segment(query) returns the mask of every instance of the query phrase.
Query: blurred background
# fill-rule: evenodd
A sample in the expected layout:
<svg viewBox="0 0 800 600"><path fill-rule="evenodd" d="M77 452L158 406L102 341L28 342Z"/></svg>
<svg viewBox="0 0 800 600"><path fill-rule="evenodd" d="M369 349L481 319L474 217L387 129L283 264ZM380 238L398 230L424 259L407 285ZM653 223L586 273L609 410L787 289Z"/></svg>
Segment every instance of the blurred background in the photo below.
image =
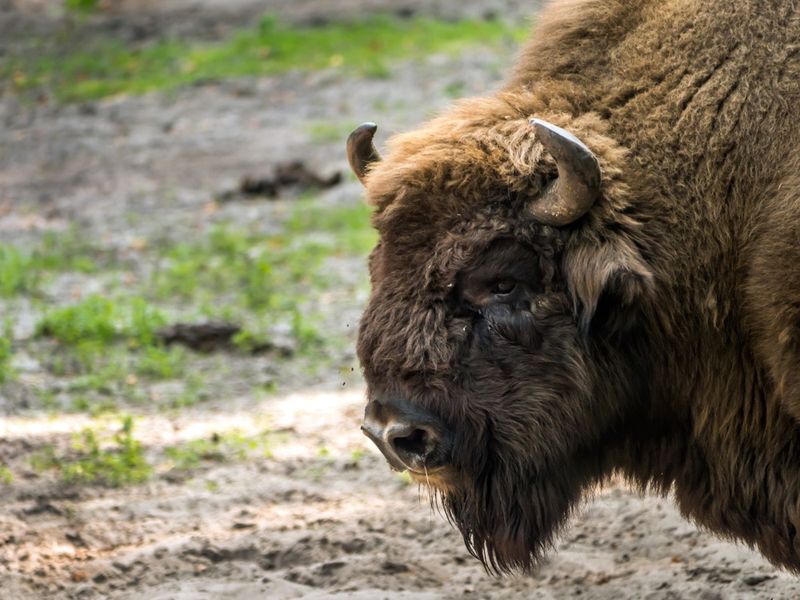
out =
<svg viewBox="0 0 800 600"><path fill-rule="evenodd" d="M532 575L493 580L465 551L460 537L429 505L427 493L390 469L359 431L364 391L353 349L359 317L369 292L365 258L375 241L359 185L347 167L343 143L354 126L367 119L379 123L378 146L392 133L411 128L462 96L488 93L499 83L529 30L541 3L509 0L0 0L0 596L4 598L328 598L573 597L642 598L787 596L800 587L746 549L709 538L681 519L667 499L635 497L613 485L586 507L559 543L560 551Z"/></svg>

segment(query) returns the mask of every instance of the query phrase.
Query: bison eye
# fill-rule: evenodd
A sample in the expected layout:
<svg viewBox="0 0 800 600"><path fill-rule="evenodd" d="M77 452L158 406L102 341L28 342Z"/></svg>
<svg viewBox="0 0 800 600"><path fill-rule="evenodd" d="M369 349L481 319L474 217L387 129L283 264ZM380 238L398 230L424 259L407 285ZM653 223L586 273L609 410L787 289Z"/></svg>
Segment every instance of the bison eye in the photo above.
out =
<svg viewBox="0 0 800 600"><path fill-rule="evenodd" d="M496 295L507 295L511 293L515 290L517 285L516 281L512 280L499 280L492 285L491 292Z"/></svg>

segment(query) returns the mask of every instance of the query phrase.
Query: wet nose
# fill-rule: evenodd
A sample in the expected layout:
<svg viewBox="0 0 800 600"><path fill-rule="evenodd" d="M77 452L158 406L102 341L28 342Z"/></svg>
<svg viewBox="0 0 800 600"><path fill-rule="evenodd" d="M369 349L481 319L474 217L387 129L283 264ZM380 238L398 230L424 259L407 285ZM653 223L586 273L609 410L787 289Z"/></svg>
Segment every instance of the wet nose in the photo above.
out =
<svg viewBox="0 0 800 600"><path fill-rule="evenodd" d="M440 420L427 412L414 408L403 402L395 401L390 403L373 401L368 404L361 429L376 445L386 458L392 467L398 470L409 470L421 472L442 466L448 461L450 434Z"/></svg>

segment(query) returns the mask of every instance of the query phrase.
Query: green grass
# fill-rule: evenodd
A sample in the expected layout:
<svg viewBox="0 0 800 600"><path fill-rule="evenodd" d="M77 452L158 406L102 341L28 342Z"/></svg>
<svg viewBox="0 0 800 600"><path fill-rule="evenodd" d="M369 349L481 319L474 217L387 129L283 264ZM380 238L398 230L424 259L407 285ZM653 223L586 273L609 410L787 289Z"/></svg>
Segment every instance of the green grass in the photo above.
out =
<svg viewBox="0 0 800 600"><path fill-rule="evenodd" d="M14 480L13 473L4 465L0 464L0 484L8 485L12 484Z"/></svg>
<svg viewBox="0 0 800 600"><path fill-rule="evenodd" d="M284 222L281 234L266 235L252 230L222 225L192 243L181 242L153 248L161 253L160 266L143 285L144 296L117 294L112 298L93 294L75 303L45 311L36 326L37 335L57 340L63 347L44 360L53 375L70 378L69 391L84 396L71 407L92 412L112 406L107 396L140 402L145 400L136 379L179 379L186 375L190 353L178 347L163 348L156 338L156 331L168 323L164 314L153 302L176 303L205 308L211 317L222 317L247 325L234 342L243 352L269 347L272 328L281 323L295 344L281 347L287 353L322 358L332 345L319 328L320 320L309 307L337 280L326 264L330 257L364 255L376 240L369 223L370 210L366 205L321 207L308 198L297 202ZM193 404L203 395L189 388L178 397L168 400L177 407Z"/></svg>
<svg viewBox="0 0 800 600"><path fill-rule="evenodd" d="M117 487L144 482L152 476L155 467L146 457L141 442L134 437L134 418L127 415L121 417L119 429L111 435L97 427L89 427L74 435L69 449L57 450L52 446L47 446L32 455L30 461L34 469L40 472L56 472L66 484L93 484ZM160 467L170 471L190 471L211 463L232 462L271 457L273 444L286 442L286 435L268 430L250 436L237 429L213 434L209 439L194 439L165 449ZM12 473L0 463L0 483L12 483Z"/></svg>
<svg viewBox="0 0 800 600"><path fill-rule="evenodd" d="M358 124L353 122L329 121L315 121L307 124L305 129L312 143L323 143L340 142L347 139L348 136Z"/></svg>
<svg viewBox="0 0 800 600"><path fill-rule="evenodd" d="M139 376L150 380L177 379L185 374L188 353L181 347L163 347L156 338L156 331L167 323L162 312L139 297L112 299L92 295L77 303L48 311L37 324L37 336L57 339L64 346L59 352L54 353L48 369L57 376L81 375L70 382L70 391L80 393L120 394L136 400L136 385ZM97 403L87 399L74 407L86 406L93 411ZM109 401L102 401L105 407Z"/></svg>
<svg viewBox="0 0 800 600"><path fill-rule="evenodd" d="M466 93L467 87L466 83L462 81L458 81L445 86L444 91L447 96L451 98L457 98L462 97Z"/></svg>
<svg viewBox="0 0 800 600"><path fill-rule="evenodd" d="M373 17L357 23L331 24L320 27L290 27L267 17L255 28L242 31L219 43L170 41L162 41L140 48L131 48L114 39L83 41L73 50L29 51L10 57L0 69L0 77L9 81L16 91L37 96L45 89L61 102L84 101L122 93L137 94L155 90L165 90L199 82L236 77L276 74L296 69L307 70L334 68L363 75L383 77L390 75L392 61L400 59L419 59L438 52L455 52L476 44L490 45L515 44L524 36L524 29L497 21L469 20L447 22L421 18L406 20L388 17ZM76 4L93 4L85 0L75 0Z"/></svg>
<svg viewBox="0 0 800 600"><path fill-rule="evenodd" d="M183 348L177 347L166 348L151 346L143 349L138 358L136 366L136 374L153 379L174 379L184 376L186 365L186 352Z"/></svg>
<svg viewBox="0 0 800 600"><path fill-rule="evenodd" d="M14 372L11 366L12 350L11 340L4 336L0 336L0 385L14 378Z"/></svg>
<svg viewBox="0 0 800 600"><path fill-rule="evenodd" d="M109 267L113 262L107 255L93 244L87 240L86 236L76 229L70 229L64 232L46 232L31 256L34 268L57 272L66 272L95 273L98 268L98 261L102 260Z"/></svg>
<svg viewBox="0 0 800 600"><path fill-rule="evenodd" d="M257 435L249 436L237 430L222 433L216 433L208 439L194 439L166 449L165 453L170 463L171 468L179 471L195 469L210 462L225 462L242 461L252 457L271 457L271 447L280 438L270 431L265 431Z"/></svg>
<svg viewBox="0 0 800 600"><path fill-rule="evenodd" d="M58 233L49 232L43 235L36 247L26 252L14 246L0 243L0 297L9 297L28 294L38 295L41 283L48 273L68 272L93 273L99 268L97 263L103 253L83 238L80 233L74 230Z"/></svg>
<svg viewBox="0 0 800 600"><path fill-rule="evenodd" d="M51 365L51 371L56 375L61 376L74 375L76 370L81 375L71 380L68 387L68 391L80 394L90 392L95 392L111 396L119 387L120 383L126 381L129 375L128 360L128 355L127 351L89 345L85 354L80 354L81 346L75 354L78 369L57 362ZM60 354L66 354L63 350Z"/></svg>
<svg viewBox="0 0 800 600"><path fill-rule="evenodd" d="M67 10L81 14L89 14L93 12L98 8L99 0L65 0L64 5Z"/></svg>
<svg viewBox="0 0 800 600"><path fill-rule="evenodd" d="M53 470L59 473L64 482L70 484L98 484L116 487L143 482L152 475L152 467L146 459L140 442L133 437L134 422L132 416L124 416L121 420L120 430L112 435L111 443L106 443L95 429L87 428L74 437L71 451L66 453L58 453L51 446L32 457L32 465L39 471Z"/></svg>
<svg viewBox="0 0 800 600"><path fill-rule="evenodd" d="M99 296L92 295L75 304L49 311L37 325L37 335L55 338L65 345L78 346L85 346L89 344L105 345L119 339L126 339L132 346L148 346L154 343L156 330L166 324L166 319L161 312L141 298L135 297L117 301Z"/></svg>
<svg viewBox="0 0 800 600"><path fill-rule="evenodd" d="M151 283L153 296L162 300L182 299L206 307L212 317L241 321L241 315L250 315L250 321L286 322L301 352L311 352L325 342L303 304L330 287L334 281L325 264L331 257L365 255L374 244L376 236L369 223L370 209L362 204L344 207L320 207L309 200L299 200L287 218L280 234L266 235L246 229L222 225L216 227L205 237L190 243L168 244L161 249L163 260ZM237 346L246 351L263 345L269 341L264 331L246 329L234 339Z"/></svg>
<svg viewBox="0 0 800 600"><path fill-rule="evenodd" d="M4 331L0 326L0 384L15 378L11 354L18 351L33 356L52 376L61 379L57 388L45 387L37 395L41 409L52 412L65 410L97 414L148 407L179 410L218 395L217 384L222 375L217 368L209 383L195 371L203 358L178 345L164 346L156 332L173 320L190 322L210 318L229 320L243 327L233 341L239 360L246 360L245 354L271 352L271 359L284 364L291 360L311 378L335 367L331 362L345 346L345 336L335 327L329 327L331 318L322 307L328 302L338 302L360 289L366 276L355 280L336 261L363 257L374 244L376 236L370 225L370 208L361 202L339 206L306 196L281 208L275 233L264 233L258 226L215 225L189 241L151 240L125 272L111 251L88 244L77 231L43 236L25 251L13 246L3 246L11 296L29 288L35 299L31 307L38 312L34 338L13 341L9 317ZM55 272L88 273L101 277L101 292L56 307L46 302L55 291L41 285ZM128 275L129 285L115 286L111 275ZM271 381L259 390L274 392L277 382ZM14 297L0 307L14 310ZM156 381L172 380L169 385L155 386Z"/></svg>
<svg viewBox="0 0 800 600"><path fill-rule="evenodd" d="M162 299L175 298L193 298L203 291L236 290L242 297L247 308L260 308L268 305L272 296L272 282L280 265L280 256L257 236L248 232L221 226L211 231L208 237L199 242L175 244L165 252L165 266L155 275L154 284L156 295Z"/></svg>
<svg viewBox="0 0 800 600"><path fill-rule="evenodd" d="M6 320L3 330L0 333L0 385L15 378L15 372L11 365L13 350L12 340L13 334L10 320Z"/></svg>
<svg viewBox="0 0 800 600"><path fill-rule="evenodd" d="M285 224L285 237L290 239L311 232L328 235L323 243L329 255L366 255L374 246L377 240L377 235L370 223L371 210L364 202L353 206L323 208L315 207L310 200L300 200Z"/></svg>
<svg viewBox="0 0 800 600"><path fill-rule="evenodd" d="M8 297L20 294L30 293L38 286L39 274L34 268L32 259L13 246L0 244L0 297Z"/></svg>
<svg viewBox="0 0 800 600"><path fill-rule="evenodd" d="M183 379L183 388L181 392L174 397L170 399L169 403L172 408L178 409L195 405L200 401L208 399L209 394L206 390L206 383L205 379L202 375L195 373L187 374Z"/></svg>
<svg viewBox="0 0 800 600"><path fill-rule="evenodd" d="M119 409L116 403L111 397L100 397L85 395L78 395L72 397L71 409L75 412L87 413L95 417L115 412Z"/></svg>

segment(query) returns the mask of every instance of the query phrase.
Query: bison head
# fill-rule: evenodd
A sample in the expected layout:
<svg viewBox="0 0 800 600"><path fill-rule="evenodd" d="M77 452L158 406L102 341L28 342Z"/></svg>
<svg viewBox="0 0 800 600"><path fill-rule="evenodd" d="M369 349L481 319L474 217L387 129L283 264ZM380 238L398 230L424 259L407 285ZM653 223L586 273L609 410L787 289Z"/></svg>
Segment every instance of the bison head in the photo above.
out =
<svg viewBox="0 0 800 600"><path fill-rule="evenodd" d="M623 178L624 151L603 134L599 119L591 115L571 120L555 114L565 129L485 101L464 104L416 132L394 137L384 161L371 143L375 125L363 124L348 139L349 160L375 208L373 222L381 237L369 259L372 293L360 326L358 352L368 386L368 401L363 428L395 469L406 470L419 482L431 486L449 518L461 531L469 550L489 568L498 571L532 567L586 487L613 468L610 456L635 405L640 376L635 370L637 328L647 310L652 277L636 247L637 220L625 210L630 191Z"/></svg>

